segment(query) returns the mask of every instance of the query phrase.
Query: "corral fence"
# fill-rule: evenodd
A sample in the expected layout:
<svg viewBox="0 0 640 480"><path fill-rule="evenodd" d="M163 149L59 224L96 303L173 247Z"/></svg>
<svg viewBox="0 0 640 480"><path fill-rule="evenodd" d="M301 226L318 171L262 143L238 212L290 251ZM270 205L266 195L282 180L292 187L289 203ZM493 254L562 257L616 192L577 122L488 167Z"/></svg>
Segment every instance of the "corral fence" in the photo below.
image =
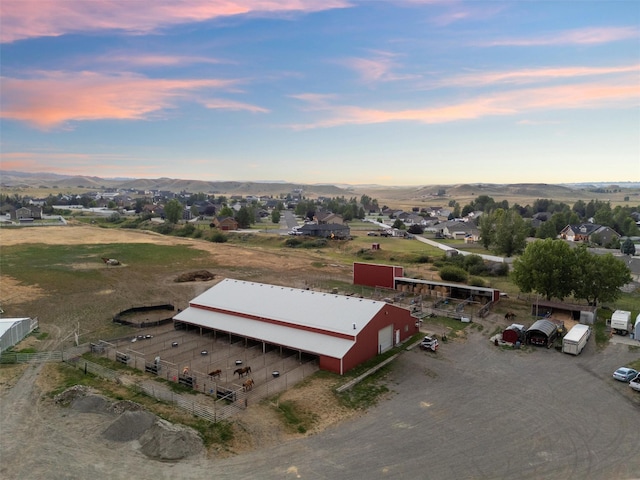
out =
<svg viewBox="0 0 640 480"><path fill-rule="evenodd" d="M230 383L223 384L205 373L194 371L186 373L167 361L146 362L144 357L134 358L130 349L126 353L120 352L110 343L102 341L74 347L69 349L34 353L8 353L1 355L2 363L36 363L63 362L83 371L124 385L158 400L171 403L189 413L214 423L229 418L248 406L250 402L255 402L284 391L318 370L317 360L299 362L294 355L281 359L279 365L287 368L286 372L257 370L259 384L255 384L245 389L244 384L248 378L239 378ZM101 354L134 368L159 377L164 380L138 379L121 371L114 370L86 359L81 356L89 352ZM202 395L175 392L170 385L173 381ZM294 368L289 367L294 362L299 365Z"/></svg>

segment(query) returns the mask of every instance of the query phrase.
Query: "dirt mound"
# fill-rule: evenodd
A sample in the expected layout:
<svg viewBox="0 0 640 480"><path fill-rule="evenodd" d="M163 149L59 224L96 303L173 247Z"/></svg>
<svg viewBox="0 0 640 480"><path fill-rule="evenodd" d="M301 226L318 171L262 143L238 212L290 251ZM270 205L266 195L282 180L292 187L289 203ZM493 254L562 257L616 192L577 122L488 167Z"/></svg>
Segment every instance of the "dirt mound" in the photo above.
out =
<svg viewBox="0 0 640 480"><path fill-rule="evenodd" d="M54 402L63 406L68 406L75 400L89 395L91 391L88 387L79 385L75 385L62 392L54 397Z"/></svg>
<svg viewBox="0 0 640 480"><path fill-rule="evenodd" d="M118 416L118 418L103 432L103 436L109 440L121 442L125 442L139 439L157 420L156 416L148 412L141 410L136 411L126 411Z"/></svg>
<svg viewBox="0 0 640 480"><path fill-rule="evenodd" d="M197 432L189 428L178 426L161 419L158 419L153 426L146 431L139 439L141 446L141 451L149 457L160 460L177 460L201 453L203 449L203 443Z"/></svg>
<svg viewBox="0 0 640 480"><path fill-rule="evenodd" d="M180 283L184 282L201 281L208 281L214 279L215 275L210 272L206 270L197 270L199 271L188 272L180 275L173 281Z"/></svg>
<svg viewBox="0 0 640 480"><path fill-rule="evenodd" d="M158 460L178 460L201 453L204 448L202 440L196 431L190 428L168 422L147 411L139 404L126 400L114 402L107 398L96 394L88 387L76 385L57 395L54 399L55 403L64 406L68 406L79 413L95 413L116 416L115 420L103 431L102 436L107 440L119 442L126 442L138 440L141 452L149 457Z"/></svg>

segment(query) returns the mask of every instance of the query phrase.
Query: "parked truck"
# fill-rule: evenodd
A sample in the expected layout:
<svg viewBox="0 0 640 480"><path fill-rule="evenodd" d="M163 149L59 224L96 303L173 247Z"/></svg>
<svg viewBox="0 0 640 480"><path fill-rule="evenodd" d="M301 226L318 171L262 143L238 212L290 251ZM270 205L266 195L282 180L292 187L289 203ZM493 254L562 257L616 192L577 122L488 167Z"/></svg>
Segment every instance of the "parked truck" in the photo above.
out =
<svg viewBox="0 0 640 480"><path fill-rule="evenodd" d="M580 324L575 324L564 337L562 343L562 352L565 353L575 355L579 355L586 345L591 333L591 329L588 325Z"/></svg>
<svg viewBox="0 0 640 480"><path fill-rule="evenodd" d="M619 335L627 335L631 329L631 325L630 321L631 317L631 312L622 310L616 310L612 315L610 323L611 325L611 330L615 333Z"/></svg>

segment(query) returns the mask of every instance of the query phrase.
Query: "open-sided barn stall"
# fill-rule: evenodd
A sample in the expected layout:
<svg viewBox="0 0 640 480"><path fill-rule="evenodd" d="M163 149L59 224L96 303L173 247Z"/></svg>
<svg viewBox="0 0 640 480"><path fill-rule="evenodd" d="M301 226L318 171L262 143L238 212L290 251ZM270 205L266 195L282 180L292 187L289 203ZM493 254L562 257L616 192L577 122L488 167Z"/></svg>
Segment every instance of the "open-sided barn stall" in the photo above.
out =
<svg viewBox="0 0 640 480"><path fill-rule="evenodd" d="M342 374L363 362L405 340L417 331L415 320L408 310L383 302L320 292L230 279L226 279L219 283L191 301L189 307L173 318L177 328L182 324L198 328L201 332L216 331L261 342L263 350L273 345L317 356L320 368Z"/></svg>

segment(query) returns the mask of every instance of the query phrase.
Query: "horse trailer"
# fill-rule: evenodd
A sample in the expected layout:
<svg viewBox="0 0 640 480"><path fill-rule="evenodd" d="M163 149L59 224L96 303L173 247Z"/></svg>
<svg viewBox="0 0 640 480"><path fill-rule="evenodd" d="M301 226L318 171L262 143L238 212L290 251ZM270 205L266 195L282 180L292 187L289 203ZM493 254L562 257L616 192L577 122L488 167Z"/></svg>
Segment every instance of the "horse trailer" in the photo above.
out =
<svg viewBox="0 0 640 480"><path fill-rule="evenodd" d="M562 352L574 355L579 355L586 345L591 333L591 328L587 325L577 324L572 327L563 339L562 346Z"/></svg>

